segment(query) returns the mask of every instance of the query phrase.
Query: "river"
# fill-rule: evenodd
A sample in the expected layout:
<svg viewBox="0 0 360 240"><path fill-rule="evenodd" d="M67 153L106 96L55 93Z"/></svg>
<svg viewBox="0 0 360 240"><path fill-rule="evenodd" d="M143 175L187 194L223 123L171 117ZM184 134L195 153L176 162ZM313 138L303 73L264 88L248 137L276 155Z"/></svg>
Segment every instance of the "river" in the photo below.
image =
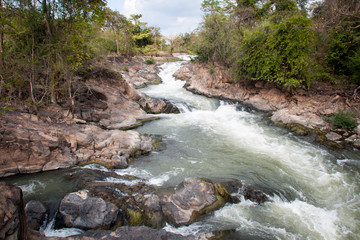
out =
<svg viewBox="0 0 360 240"><path fill-rule="evenodd" d="M259 205L248 200L244 200L237 204L229 204L202 220L189 226L177 228L167 225L166 230L184 235L191 234L204 233L214 230L237 229L226 239L360 239L360 153L353 151L334 152L312 143L308 139L295 136L284 129L276 127L269 123L265 114L249 110L240 105L193 94L182 88L185 82L173 79L172 75L184 62L163 63L159 76L163 79L163 84L150 86L141 91L152 97L166 98L181 109L181 114L159 114L160 120L150 122L136 130L140 132L162 136L165 146L160 150L134 160L128 169L115 171L120 174L130 174L143 178L150 184L160 186L174 186L187 177L204 177L216 180L227 180L236 179L247 185L272 192L269 202ZM59 196L72 189L58 189L58 182L63 180L61 171L54 173L45 173L35 178L30 176L13 178L9 180L23 188L26 199L36 198L41 200L41 193L46 189L51 193Z"/></svg>

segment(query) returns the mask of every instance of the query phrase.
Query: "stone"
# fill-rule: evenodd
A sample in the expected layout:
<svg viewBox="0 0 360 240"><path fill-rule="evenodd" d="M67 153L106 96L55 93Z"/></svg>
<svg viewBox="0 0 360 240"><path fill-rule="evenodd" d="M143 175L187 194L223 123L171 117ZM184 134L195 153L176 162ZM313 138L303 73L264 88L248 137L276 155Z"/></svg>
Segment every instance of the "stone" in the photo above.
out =
<svg viewBox="0 0 360 240"><path fill-rule="evenodd" d="M160 198L155 194L151 194L149 195L145 195L144 211L145 225L146 225L152 228L161 228L165 226L165 219L160 203Z"/></svg>
<svg viewBox="0 0 360 240"><path fill-rule="evenodd" d="M360 136L360 125L359 125L355 128L355 132L358 133L356 134Z"/></svg>
<svg viewBox="0 0 360 240"><path fill-rule="evenodd" d="M28 230L26 216L24 209L23 203L23 199L22 190L18 187L2 182L0 182L0 235L0 239L7 240L23 239L27 239L28 235L27 230Z"/></svg>
<svg viewBox="0 0 360 240"><path fill-rule="evenodd" d="M162 210L168 222L177 227L184 225L188 225L196 221L198 217L204 214L219 208L225 204L225 200L221 196L217 194L213 184L199 179L193 178L186 178L181 185L181 188L177 189L174 193L166 194L160 197L161 201Z"/></svg>
<svg viewBox="0 0 360 240"><path fill-rule="evenodd" d="M334 142L338 141L342 139L342 136L334 132L330 132L326 134L325 137L329 140Z"/></svg>
<svg viewBox="0 0 360 240"><path fill-rule="evenodd" d="M25 207L25 211L27 216L28 227L31 229L35 230L39 230L45 219L47 211L46 210L45 206L40 202L35 200L32 200L28 202Z"/></svg>
<svg viewBox="0 0 360 240"><path fill-rule="evenodd" d="M62 217L63 223L66 227L73 227L77 228L86 229L100 228L104 229L112 227L116 222L118 218L119 210L114 204L110 203L99 197L92 197L84 190L68 194L61 201L59 209L59 213Z"/></svg>

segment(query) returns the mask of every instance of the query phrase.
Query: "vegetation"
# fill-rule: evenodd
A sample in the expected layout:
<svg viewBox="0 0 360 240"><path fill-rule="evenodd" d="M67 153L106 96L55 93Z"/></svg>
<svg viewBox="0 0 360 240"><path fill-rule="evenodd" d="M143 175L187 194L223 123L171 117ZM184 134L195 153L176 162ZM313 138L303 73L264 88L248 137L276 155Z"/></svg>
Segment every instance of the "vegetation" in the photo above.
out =
<svg viewBox="0 0 360 240"><path fill-rule="evenodd" d="M203 0L202 7L205 14L201 26L192 38L191 42L186 44L186 48L191 50L198 56L197 60L201 62L215 62L231 69L232 77L234 81L260 80L269 82L288 89L300 87L309 87L313 81L326 81L339 84L344 87L360 85L360 2L353 0L323 0L311 4L306 0L235 0Z"/></svg>
<svg viewBox="0 0 360 240"><path fill-rule="evenodd" d="M352 113L340 110L329 117L325 119L325 120L329 122L333 128L346 129L352 129L356 127L357 125L357 121L354 114L352 114Z"/></svg>
<svg viewBox="0 0 360 240"><path fill-rule="evenodd" d="M145 62L145 64L150 65L155 64L155 60L153 59L146 59Z"/></svg>
<svg viewBox="0 0 360 240"><path fill-rule="evenodd" d="M132 56L136 54L147 53L155 54L166 43L158 28L152 27L141 21L141 15L132 15L129 19L118 12L106 8L106 0L94 0L90 1L72 0L67 1L59 0L40 0L36 1L24 0L0 0L0 86L1 110L8 109L5 103L19 100L23 103L27 103L36 106L52 103L66 103L73 107L77 91L75 82L88 75L93 69L95 63L105 57L112 55L119 55Z"/></svg>

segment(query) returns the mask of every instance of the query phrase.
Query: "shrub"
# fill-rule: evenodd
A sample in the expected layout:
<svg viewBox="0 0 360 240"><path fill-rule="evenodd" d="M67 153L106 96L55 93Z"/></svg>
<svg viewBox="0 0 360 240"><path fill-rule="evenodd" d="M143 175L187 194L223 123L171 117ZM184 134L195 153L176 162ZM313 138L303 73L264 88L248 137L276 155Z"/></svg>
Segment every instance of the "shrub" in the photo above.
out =
<svg viewBox="0 0 360 240"><path fill-rule="evenodd" d="M245 31L240 50L243 57L238 60L239 66L238 72L242 73L246 73L246 77L255 80L262 80L275 83L288 88L298 87L309 80L309 74L311 65L310 52L311 43L314 39L314 35L310 27L310 20L303 16L292 16L277 24L266 22L262 25L260 25L254 30Z"/></svg>
<svg viewBox="0 0 360 240"><path fill-rule="evenodd" d="M146 59L145 62L145 64L149 65L154 64L155 64L155 60L153 59Z"/></svg>
<svg viewBox="0 0 360 240"><path fill-rule="evenodd" d="M125 67L122 68L123 71L128 72L129 72L129 68L125 66Z"/></svg>
<svg viewBox="0 0 360 240"><path fill-rule="evenodd" d="M357 121L354 114L346 111L340 110L329 117L324 119L330 123L333 128L350 129L352 129L356 127L357 125Z"/></svg>

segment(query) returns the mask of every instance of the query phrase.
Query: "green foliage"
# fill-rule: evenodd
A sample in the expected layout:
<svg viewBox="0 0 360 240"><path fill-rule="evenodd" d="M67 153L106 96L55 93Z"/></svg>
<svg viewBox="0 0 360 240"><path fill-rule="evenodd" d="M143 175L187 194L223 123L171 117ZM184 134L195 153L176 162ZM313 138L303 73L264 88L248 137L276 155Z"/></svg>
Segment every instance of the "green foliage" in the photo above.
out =
<svg viewBox="0 0 360 240"><path fill-rule="evenodd" d="M254 80L263 80L277 84L289 88L294 87L298 87L309 79L309 69L311 60L309 56L310 49L309 47L313 37L313 33L309 27L311 21L300 14L283 20L280 24L274 24L266 23L252 31L246 31L242 40L242 45L240 46L242 57L239 61L239 67L238 72Z"/></svg>
<svg viewBox="0 0 360 240"><path fill-rule="evenodd" d="M155 64L155 60L153 59L146 59L145 62L145 64L150 65Z"/></svg>
<svg viewBox="0 0 360 240"><path fill-rule="evenodd" d="M333 128L348 129L352 129L356 127L357 125L357 121L354 114L341 110L328 117L329 118L325 118L326 121L330 123Z"/></svg>
<svg viewBox="0 0 360 240"><path fill-rule="evenodd" d="M325 81L331 83L339 83L343 86L348 86L352 83L360 84L360 16L357 10L360 6L358 1L347 0L341 1L325 0L318 2L313 12L314 17L310 17L307 0L225 0L221 1L203 1L202 8L205 13L202 24L192 48L197 56L197 60L201 62L216 62L229 68L233 81L246 80L261 80L270 82L289 89L303 86L310 88L312 81ZM347 82L350 78L351 82Z"/></svg>
<svg viewBox="0 0 360 240"><path fill-rule="evenodd" d="M129 72L129 68L127 67L123 67L123 69L122 70L126 72Z"/></svg>

